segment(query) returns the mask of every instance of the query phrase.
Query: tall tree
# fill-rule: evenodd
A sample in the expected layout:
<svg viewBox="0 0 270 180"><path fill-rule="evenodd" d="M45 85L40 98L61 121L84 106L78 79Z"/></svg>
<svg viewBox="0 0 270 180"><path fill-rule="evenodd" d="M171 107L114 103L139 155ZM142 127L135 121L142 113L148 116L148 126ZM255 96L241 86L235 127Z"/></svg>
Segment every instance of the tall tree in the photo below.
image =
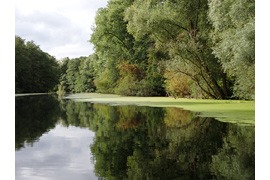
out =
<svg viewBox="0 0 270 180"><path fill-rule="evenodd" d="M42 51L33 41L25 42L26 41L17 35L15 38L15 79L16 93L37 92L47 92L55 88L59 81L60 72L59 65L54 57L45 52Z"/></svg>
<svg viewBox="0 0 270 180"><path fill-rule="evenodd" d="M130 59L130 52L132 48L133 37L126 31L126 22L123 21L123 13L128 3L127 1L121 1L109 1L107 7L108 8L102 8L98 10L95 22L97 24L93 29L93 33L90 40L95 46L96 53L102 62L103 68L102 72L99 72L99 75L96 81L97 86L102 90L109 92L113 92L113 89L116 85L119 76L118 71L116 67L118 62L123 60Z"/></svg>
<svg viewBox="0 0 270 180"><path fill-rule="evenodd" d="M30 88L29 86L31 83L31 64L30 55L25 44L25 40L21 38L18 36L16 36L15 39L15 92L18 93L25 91Z"/></svg>
<svg viewBox="0 0 270 180"><path fill-rule="evenodd" d="M124 14L127 8L131 5L133 1L127 1L115 0L108 2L108 6L98 10L96 18L96 25L93 30L94 32L90 40L95 46L96 53L103 67L101 72L100 70L97 78L95 81L98 90L102 92L117 93L128 95L159 95L163 93L162 88L162 78L150 77L145 74L145 76L140 78L136 78L136 74L130 71L126 71L125 67L136 67L141 72L149 71L149 63L153 63L149 60L148 53L149 47L153 46L153 41L147 36L140 40L136 40L127 30L127 23L124 19ZM147 89L150 91L143 91Z"/></svg>
<svg viewBox="0 0 270 180"><path fill-rule="evenodd" d="M213 52L220 60L225 71L235 80L234 87L234 92L235 96L242 98L249 99L254 99L255 93L255 0L236 0L238 1L230 0L209 0L209 11L208 15L213 25L214 29L211 37L214 43L213 48Z"/></svg>
<svg viewBox="0 0 270 180"><path fill-rule="evenodd" d="M227 76L223 71L221 65L216 57L212 53L212 44L209 38L209 32L212 27L207 20L208 5L206 0L187 0L181 1L165 0L136 0L126 11L125 18L128 22L128 31L134 35L138 39L140 39L148 33L155 42L155 47L168 53L169 57L166 63L169 70L189 76L193 81L204 93L208 97L219 99L229 98L231 95Z"/></svg>

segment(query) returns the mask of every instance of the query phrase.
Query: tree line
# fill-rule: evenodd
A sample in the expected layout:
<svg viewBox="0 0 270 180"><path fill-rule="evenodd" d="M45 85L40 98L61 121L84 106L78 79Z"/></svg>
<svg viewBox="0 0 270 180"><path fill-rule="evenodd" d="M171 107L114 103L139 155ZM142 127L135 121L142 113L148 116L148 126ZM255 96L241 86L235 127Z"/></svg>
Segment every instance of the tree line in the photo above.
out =
<svg viewBox="0 0 270 180"><path fill-rule="evenodd" d="M224 99L255 99L255 0L241 0L237 1L227 0L185 0L181 1L169 0L109 0L106 8L101 8L96 12L95 25L90 40L94 47L94 52L91 56L71 59L65 58L59 62L61 78L58 87L58 93L90 92L113 93L124 95L145 96L165 96Z"/></svg>
<svg viewBox="0 0 270 180"><path fill-rule="evenodd" d="M19 36L15 36L15 93L36 93L47 92L56 90L56 86L59 82L60 73L59 69L59 65L56 59L52 56L45 52L41 50L39 46L32 41L26 41Z"/></svg>
<svg viewBox="0 0 270 180"><path fill-rule="evenodd" d="M182 1L168 0L138 0L132 1L110 0L106 8L99 9L96 16L96 23L90 40L95 46L95 51L103 68L97 75L97 89L129 95L162 95L166 94L183 97L183 96L222 99L235 98L254 99L254 74L255 68L254 27L255 5L254 0L243 0L237 1L227 0L223 1L217 0L186 0Z"/></svg>

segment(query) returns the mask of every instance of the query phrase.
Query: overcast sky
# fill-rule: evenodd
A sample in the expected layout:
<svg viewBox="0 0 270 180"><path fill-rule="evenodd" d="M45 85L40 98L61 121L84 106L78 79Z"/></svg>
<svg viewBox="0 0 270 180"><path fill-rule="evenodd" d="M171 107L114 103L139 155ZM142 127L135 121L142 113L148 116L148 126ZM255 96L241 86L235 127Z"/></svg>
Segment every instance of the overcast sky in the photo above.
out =
<svg viewBox="0 0 270 180"><path fill-rule="evenodd" d="M98 9L107 5L107 0L15 0L15 33L27 41L33 40L37 46L38 44L42 50L59 59L66 57L73 58L83 56L87 56L93 53L93 45L89 43L90 36L92 32L91 28L94 24L95 14Z"/></svg>

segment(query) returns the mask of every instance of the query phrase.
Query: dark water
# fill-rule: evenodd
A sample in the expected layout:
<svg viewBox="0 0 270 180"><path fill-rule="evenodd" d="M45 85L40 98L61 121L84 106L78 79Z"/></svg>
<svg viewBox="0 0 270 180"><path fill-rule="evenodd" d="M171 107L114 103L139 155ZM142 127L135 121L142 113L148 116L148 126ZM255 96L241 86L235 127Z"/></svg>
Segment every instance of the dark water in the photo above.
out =
<svg viewBox="0 0 270 180"><path fill-rule="evenodd" d="M114 106L59 100L52 96L26 96L24 97L16 97L16 136L16 150L15 154L16 164L16 179L36 180L41 179L77 179L184 179L255 179L255 128L220 122L212 118L200 118L189 112L176 108L162 108L127 106Z"/></svg>

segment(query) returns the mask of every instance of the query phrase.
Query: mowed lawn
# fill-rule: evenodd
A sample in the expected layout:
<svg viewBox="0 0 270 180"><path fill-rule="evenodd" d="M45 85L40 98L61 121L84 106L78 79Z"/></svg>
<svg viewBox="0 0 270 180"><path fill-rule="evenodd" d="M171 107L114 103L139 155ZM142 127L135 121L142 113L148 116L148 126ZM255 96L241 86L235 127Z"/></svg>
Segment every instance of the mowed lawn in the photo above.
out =
<svg viewBox="0 0 270 180"><path fill-rule="evenodd" d="M71 99L75 101L87 102L100 103L104 103L114 105L135 105L142 106L165 107L177 107L192 111L197 112L199 116L206 117L213 117L221 121L241 124L242 125L255 125L255 101L233 100L223 100L195 99L179 98L175 99L172 97L143 97L123 96L110 94L88 93L82 93L78 94L72 94L65 97L65 99Z"/></svg>

